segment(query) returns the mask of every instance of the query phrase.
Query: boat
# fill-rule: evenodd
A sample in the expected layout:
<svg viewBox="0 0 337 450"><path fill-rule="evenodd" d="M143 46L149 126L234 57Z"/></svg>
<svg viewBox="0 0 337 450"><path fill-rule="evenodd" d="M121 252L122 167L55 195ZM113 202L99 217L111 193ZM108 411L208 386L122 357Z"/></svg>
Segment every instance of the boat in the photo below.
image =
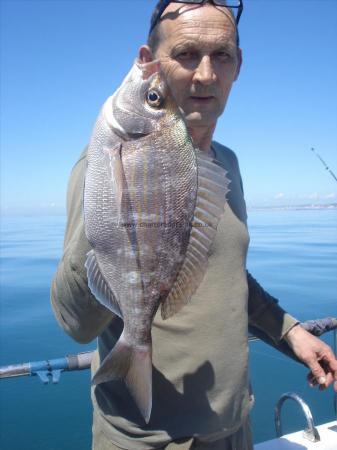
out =
<svg viewBox="0 0 337 450"><path fill-rule="evenodd" d="M301 397L295 393L290 392L282 395L277 403L275 407L275 425L277 437L273 439L255 445L253 450L337 450L337 421L334 421L315 426L313 417L310 409L306 402ZM305 417L308 426L303 430L287 434L282 434L281 415L281 410L283 405L286 400L293 400L299 405ZM336 412L336 395L335 397L335 414Z"/></svg>
<svg viewBox="0 0 337 450"><path fill-rule="evenodd" d="M276 438L253 445L255 450L337 450L337 420L332 422L324 423L316 426L314 419L309 406L299 395L294 392L287 392L282 395L275 406L275 426ZM67 355L61 358L38 361L9 365L0 367L0 379L22 376L37 376L43 384L56 384L60 381L61 373L89 369L94 351L88 351L73 355ZM281 413L283 405L287 400L291 400L297 404L304 415L307 425L306 429L286 434L282 434L282 424ZM302 326L313 334L319 336L329 331L333 331L334 335L334 350L337 355L337 318L328 318L312 320L301 323ZM261 339L258 336L250 335L249 340L250 344ZM337 393L334 394L334 408L337 419Z"/></svg>

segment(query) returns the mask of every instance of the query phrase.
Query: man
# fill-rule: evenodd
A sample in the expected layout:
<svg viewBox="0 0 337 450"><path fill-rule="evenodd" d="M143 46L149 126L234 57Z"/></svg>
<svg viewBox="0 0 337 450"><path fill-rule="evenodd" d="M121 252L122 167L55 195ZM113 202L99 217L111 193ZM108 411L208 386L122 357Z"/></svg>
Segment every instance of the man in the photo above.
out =
<svg viewBox="0 0 337 450"><path fill-rule="evenodd" d="M232 12L221 1L187 2L160 1L154 13L148 44L140 47L139 58L143 63L159 58L168 83L184 116L195 146L214 157L226 168L231 184L225 212L219 224L206 275L191 302L178 314L164 322L157 313L153 326L153 406L150 422L146 426L122 381L103 383L95 387L92 392L94 411L93 446L95 450L164 448L173 449L252 449L252 443L248 417L250 406L248 371L247 323L262 331L277 347L286 341L296 356L311 369L310 380L324 388L337 379L337 362L328 346L302 329L298 322L279 307L276 300L264 291L246 271L245 262L249 238L246 225L246 211L237 159L234 152L211 140L217 121L223 111L233 83L238 77L241 64L241 52L237 45L238 40L236 23ZM86 255L90 248L84 234L82 211L82 194L86 159L85 152L74 168L70 182L68 197L68 218L64 255L52 285L52 303L58 320L68 333L80 342L88 342L98 335L98 351L93 362L93 373L117 340L122 329L122 322L99 304L89 291L84 266Z"/></svg>

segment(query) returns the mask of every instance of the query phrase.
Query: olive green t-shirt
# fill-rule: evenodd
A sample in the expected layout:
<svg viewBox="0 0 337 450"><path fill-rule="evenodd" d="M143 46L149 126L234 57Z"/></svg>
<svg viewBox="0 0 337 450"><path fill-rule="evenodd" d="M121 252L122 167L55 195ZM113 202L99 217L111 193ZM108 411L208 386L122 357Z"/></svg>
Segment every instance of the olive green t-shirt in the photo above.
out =
<svg viewBox="0 0 337 450"><path fill-rule="evenodd" d="M152 329L153 349L153 404L150 422L146 425L122 380L104 383L92 388L92 395L96 427L119 447L135 450L158 448L177 438L216 433L223 436L232 434L241 426L249 411L248 347L247 343L248 323L262 330L276 343L296 321L279 307L276 300L264 291L261 287L246 271L246 258L249 240L246 222L247 218L240 173L236 156L231 150L214 142L213 147L217 159L226 170L230 181L228 199L210 254L207 272L197 291L189 303L176 315L164 321L158 312L154 320ZM98 336L98 351L95 355L92 366L93 373L117 341L123 327L122 321L98 303L89 291L84 263L90 246L85 236L82 209L83 186L86 166L86 156L84 152L72 171L68 193L68 219L64 245L64 254L52 284L51 298L56 317L63 328L78 342L88 342Z"/></svg>

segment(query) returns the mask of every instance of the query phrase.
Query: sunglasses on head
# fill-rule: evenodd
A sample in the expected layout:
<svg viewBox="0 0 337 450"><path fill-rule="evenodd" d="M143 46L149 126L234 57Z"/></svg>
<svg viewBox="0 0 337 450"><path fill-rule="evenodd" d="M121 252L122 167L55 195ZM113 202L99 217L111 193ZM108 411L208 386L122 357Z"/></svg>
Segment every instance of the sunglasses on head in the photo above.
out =
<svg viewBox="0 0 337 450"><path fill-rule="evenodd" d="M159 2L157 6L156 10L152 17L150 29L149 33L150 35L152 31L159 22L164 11L170 3L195 4L202 4L207 0L164 0ZM212 3L217 6L222 6L231 9L236 21L236 25L238 25L243 9L243 4L242 0L212 0Z"/></svg>

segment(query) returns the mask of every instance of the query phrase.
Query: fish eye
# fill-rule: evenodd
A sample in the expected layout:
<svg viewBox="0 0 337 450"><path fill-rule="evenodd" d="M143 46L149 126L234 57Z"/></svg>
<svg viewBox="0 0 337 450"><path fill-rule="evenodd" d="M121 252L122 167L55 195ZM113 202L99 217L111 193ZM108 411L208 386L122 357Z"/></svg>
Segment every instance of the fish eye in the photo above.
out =
<svg viewBox="0 0 337 450"><path fill-rule="evenodd" d="M157 107L157 108L161 106L163 102L163 98L160 93L156 90L154 89L150 89L147 93L147 103L152 107Z"/></svg>

